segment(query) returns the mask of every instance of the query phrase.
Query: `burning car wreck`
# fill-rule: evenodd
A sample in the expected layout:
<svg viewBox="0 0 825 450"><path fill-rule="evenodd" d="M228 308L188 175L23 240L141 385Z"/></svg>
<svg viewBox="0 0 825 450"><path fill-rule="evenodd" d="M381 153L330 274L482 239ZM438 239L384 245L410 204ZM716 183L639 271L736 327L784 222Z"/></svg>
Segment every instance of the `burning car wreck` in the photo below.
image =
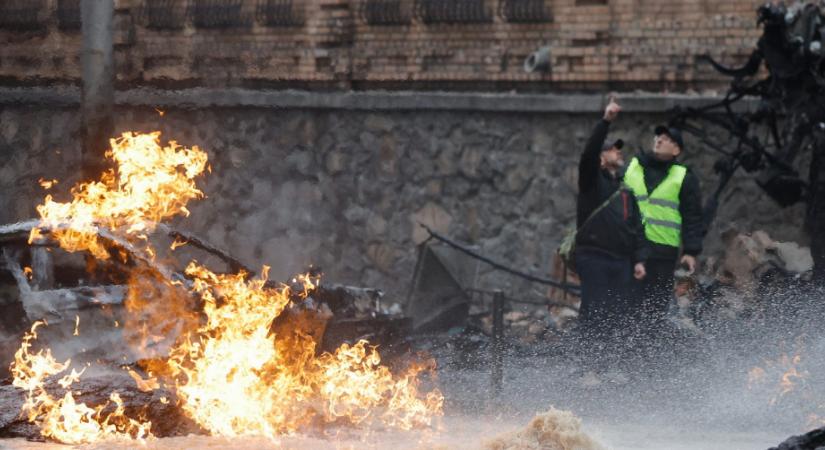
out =
<svg viewBox="0 0 825 450"><path fill-rule="evenodd" d="M103 311L108 318L123 323L129 273L138 265L143 265L156 275L174 280L187 280L180 267L147 260L140 260L135 248L128 243L111 239L111 251L127 256L125 260L115 258L102 262L61 252L57 243L45 237L35 244L28 244L29 235L39 222L32 220L0 227L0 238L3 248L3 314L3 347L1 376L6 377L20 334L37 320L46 319L51 327L62 323L73 324L80 314L91 309L96 316ZM400 338L410 332L410 320L401 314L399 309L382 305L383 292L379 289L320 283L321 272L314 267L306 271L318 281L305 297L294 295L287 309L272 322L272 331L276 332L286 324L304 321L309 322L299 331L312 335L319 351L328 351L345 342L353 343L363 339L379 344L388 351L401 344ZM241 271L253 275L253 271L226 252L194 236L162 224L160 228L180 246L188 244L204 253L199 260L214 259L226 271ZM91 341L84 351L94 353ZM268 280L267 286L274 287L278 284ZM176 263L177 259L168 259L167 263ZM104 346L112 343L101 341L99 345ZM191 306L195 311L197 306L193 301ZM98 238L105 238L104 232Z"/></svg>
<svg viewBox="0 0 825 450"><path fill-rule="evenodd" d="M320 271L312 268L285 284L267 280L267 268L258 276L233 257L200 239L160 222L165 217L186 212L185 202L200 195L193 181L206 166L205 153L172 145L160 148L159 134L126 134L111 143L116 167L96 182L76 186L71 203L57 203L49 196L38 210L42 218L0 227L3 264L3 367L10 367L10 383L0 387L4 412L0 426L2 436L42 437L68 443L81 443L108 437L131 439L195 432L231 435L253 429L265 435L346 423L407 428L427 425L440 411L442 398L437 389L423 395L417 389L431 367L424 360L391 370L383 364L375 345L391 356L410 322L382 304L380 290L320 284Z"/></svg>

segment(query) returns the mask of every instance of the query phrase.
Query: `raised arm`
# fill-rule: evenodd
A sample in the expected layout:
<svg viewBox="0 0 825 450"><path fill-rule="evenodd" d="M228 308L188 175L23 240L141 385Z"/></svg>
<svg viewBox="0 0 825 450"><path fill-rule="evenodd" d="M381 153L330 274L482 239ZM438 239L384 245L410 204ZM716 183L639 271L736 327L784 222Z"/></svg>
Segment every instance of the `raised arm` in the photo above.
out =
<svg viewBox="0 0 825 450"><path fill-rule="evenodd" d="M595 184L595 180L599 170L600 164L600 157L601 151L608 133L610 124L617 116L621 110L621 107L612 96L606 108L602 119L595 126L586 144L580 160L579 171L579 189L582 191L592 188Z"/></svg>

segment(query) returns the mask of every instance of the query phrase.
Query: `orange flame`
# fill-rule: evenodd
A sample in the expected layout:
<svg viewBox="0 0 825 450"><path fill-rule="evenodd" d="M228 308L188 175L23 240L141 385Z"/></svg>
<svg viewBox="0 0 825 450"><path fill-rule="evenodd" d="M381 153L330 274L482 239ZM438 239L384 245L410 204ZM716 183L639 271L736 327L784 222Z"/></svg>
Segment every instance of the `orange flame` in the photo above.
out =
<svg viewBox="0 0 825 450"><path fill-rule="evenodd" d="M794 390L798 382L807 378L809 374L807 371L800 372L797 367L801 360L801 355L795 355L789 362L789 366L785 373L781 376L780 387L781 387L780 396L783 396ZM782 356L787 359L786 355Z"/></svg>
<svg viewBox="0 0 825 450"><path fill-rule="evenodd" d="M175 239L170 246L170 250L174 250L178 248L187 244L189 242L176 239Z"/></svg>
<svg viewBox="0 0 825 450"><path fill-rule="evenodd" d="M63 248L69 251L89 250L97 259L108 259L109 253L95 235L99 227L106 227L113 231L131 238L140 237L152 232L158 222L178 214L188 215L186 203L203 195L193 180L204 171L207 159L206 153L197 148L185 148L172 141L165 147L161 147L159 140L160 132L140 134L126 132L118 139L109 140L112 147L107 154L117 165L117 170L109 170L102 175L100 181L81 184L71 189L73 200L68 203L55 202L50 194L37 208L43 227L54 229L54 236ZM42 229L34 228L29 239L30 243L42 236Z"/></svg>
<svg viewBox="0 0 825 450"><path fill-rule="evenodd" d="M140 390L155 390L163 383L174 389L182 410L211 434L230 436L243 435L274 436L322 424L381 425L405 429L432 425L434 418L442 414L443 396L436 388L426 394L421 391L421 376L433 368L417 364L398 376L382 365L377 349L363 340L351 345L344 344L333 353L317 354L314 330L303 330L290 323L275 330L273 320L285 311L293 298L305 299L317 286L318 279L304 274L293 280L299 291L284 285L273 289L266 284L266 266L261 277L252 280L245 274L216 274L192 261L185 272L194 281L188 294L181 284L137 268L132 271L126 305L128 313L123 337L147 357L149 379L129 371ZM68 251L86 250L99 259L109 259L109 250L97 237L101 227L129 242L141 242L143 252L154 257L148 236L160 221L178 214L188 215L187 201L204 196L193 180L209 167L205 152L178 146L174 141L162 148L158 132L147 134L124 133L120 138L111 140L112 150L106 154L118 167L103 174L100 181L80 184L71 190L73 201L59 204L49 195L38 209L42 226L31 231L30 243L42 237L46 230ZM14 385L28 392L24 408L29 420L39 425L44 436L68 443L90 442L108 438L145 438L151 425L124 416L123 404L117 393L110 394L110 403L93 409L75 401L70 390L57 401L45 390L47 379L69 369L70 360L59 364L48 349L30 353L39 321L24 338L13 365ZM58 382L66 390L82 375L74 370ZM202 304L202 315L195 309L194 303Z"/></svg>
<svg viewBox="0 0 825 450"><path fill-rule="evenodd" d="M425 369L415 367L399 378L394 378L388 368L381 366L378 352L363 340L352 346L344 344L333 354L315 355L315 343L311 337L296 331L293 336L269 336L270 323L289 304L290 288L285 286L275 289L265 287L266 278L246 280L244 274L217 275L191 262L186 273L195 278L194 289L204 302L205 324L185 339L171 352L168 364L176 382L176 390L188 415L213 434L231 436L252 434L270 436L298 430L315 420L361 424L371 418L380 423L405 429L431 425L433 416L441 413L443 396L436 390L422 397L419 393L417 375ZM311 277L302 275L303 297L311 287Z"/></svg>
<svg viewBox="0 0 825 450"><path fill-rule="evenodd" d="M147 379L143 379L138 373L131 369L127 372L135 382L138 388L142 392L150 392L159 388L159 383L155 377L151 377Z"/></svg>
<svg viewBox="0 0 825 450"><path fill-rule="evenodd" d="M41 186L45 189L47 190L52 188L52 187L58 183L58 180L54 179L50 180L46 180L42 178L41 177L38 181Z"/></svg>
<svg viewBox="0 0 825 450"><path fill-rule="evenodd" d="M61 442L73 444L84 443L109 439L143 439L149 436L151 422L142 423L124 416L123 403L118 393L114 392L110 395L110 401L114 403L116 410L104 414L104 410L109 409L109 403L93 408L75 401L70 386L79 380L82 373L74 369L56 382L66 391L62 398L54 398L45 388L48 379L69 369L71 360L60 363L52 355L49 349L42 349L35 353L30 353L32 341L37 339L36 329L45 322L39 321L34 323L30 331L25 334L20 348L16 353L11 368L13 378L13 385L26 391L26 397L22 409L29 421L38 425L44 437L56 439Z"/></svg>
<svg viewBox="0 0 825 450"><path fill-rule="evenodd" d="M758 385L764 385L770 381L775 380L775 392L769 400L769 405L776 405L783 397L792 392L810 376L809 372L798 368L802 360L802 356L799 352L792 357L783 352L777 360L765 360L765 368L759 367L752 368L748 373L748 388L751 389Z"/></svg>

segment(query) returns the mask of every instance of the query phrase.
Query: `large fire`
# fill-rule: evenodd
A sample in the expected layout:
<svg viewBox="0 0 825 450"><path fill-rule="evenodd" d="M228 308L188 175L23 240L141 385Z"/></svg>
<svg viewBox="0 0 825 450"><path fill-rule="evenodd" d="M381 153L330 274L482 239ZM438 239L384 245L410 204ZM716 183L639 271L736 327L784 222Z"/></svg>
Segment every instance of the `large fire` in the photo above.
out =
<svg viewBox="0 0 825 450"><path fill-rule="evenodd" d="M37 207L43 227L54 229L53 236L63 248L69 251L89 250L97 259L107 259L109 254L97 238L97 230L103 226L112 232L128 238L138 238L152 232L157 223L178 214L189 215L186 205L190 200L203 196L202 192L196 187L194 179L206 169L207 155L197 147L187 148L179 146L172 140L165 148L160 145L158 132L146 134L125 133L118 139L109 140L112 147L106 156L114 161L117 167L104 173L99 181L79 184L71 189L73 200L65 203L54 201L51 195L47 195L43 204ZM30 237L30 243L38 238L40 231L36 227Z"/></svg>
<svg viewBox="0 0 825 450"><path fill-rule="evenodd" d="M130 281L127 309L149 311L149 320L133 320L123 324L140 338L129 341L145 354L148 343L171 339L167 354L156 355L143 367L151 377L144 379L133 370L129 373L142 391L163 386L176 392L180 408L209 433L226 436L255 435L271 437L325 424L398 427L404 429L432 425L434 417L441 415L443 397L437 389L427 393L420 392L420 374L431 368L415 365L402 374L394 374L382 363L376 348L364 341L342 346L333 353L317 354L315 339L299 329L273 331L272 321L288 307L291 299L305 298L319 280L309 276L298 276L292 286L269 287L265 267L260 278L251 278L246 274L217 274L193 261L186 268L188 297L203 305L199 315L180 300L181 282L148 277L137 268ZM34 242L48 232L67 251L87 251L98 259L110 258L110 248L97 237L102 229L143 249L150 259L156 254L148 237L160 221L181 214L188 215L187 201L204 196L194 182L208 167L206 153L196 147L160 146L160 132L145 134L127 133L111 141L112 149L107 155L117 164L97 181L73 187L71 202L61 203L48 196L38 208L43 229L35 229L29 239ZM69 370L72 361L58 362L48 349L32 350L39 321L24 338L12 367L15 385L27 392L23 410L29 420L40 426L43 436L71 444L114 438L142 439L151 435L151 423L126 416L118 393L112 392L109 404L92 407L75 402L71 387L83 374L73 369L57 382L67 393L57 400L47 390L56 376ZM163 302L164 308L147 308L153 302Z"/></svg>
<svg viewBox="0 0 825 450"><path fill-rule="evenodd" d="M214 433L229 436L251 434L271 436L299 429L319 419L328 422L344 421L357 425L369 419L381 420L384 424L405 428L430 424L432 416L441 409L442 396L436 391L422 398L418 394L417 374L423 369L415 367L402 377L395 379L386 367L381 366L378 352L362 340L353 346L343 345L334 353L316 356L315 343L311 337L295 331L293 336L269 336L271 321L289 304L290 288L285 286L275 289L265 287L266 273L259 279L246 280L244 274L217 275L192 262L186 272L195 279L194 289L204 301L205 323L173 349L167 363L176 382L176 392L184 401L183 407L197 422ZM296 294L304 295L314 286L311 276L300 276L305 291Z"/></svg>

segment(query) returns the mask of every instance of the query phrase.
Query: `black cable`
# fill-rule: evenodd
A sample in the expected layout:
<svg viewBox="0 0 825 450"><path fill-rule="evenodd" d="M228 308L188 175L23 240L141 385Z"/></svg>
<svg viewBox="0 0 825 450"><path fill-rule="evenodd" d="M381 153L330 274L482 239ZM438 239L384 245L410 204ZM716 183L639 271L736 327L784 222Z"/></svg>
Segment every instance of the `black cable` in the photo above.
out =
<svg viewBox="0 0 825 450"><path fill-rule="evenodd" d="M580 286L565 283L520 271L504 265L479 254L453 241L448 238L437 233L424 224L418 223L429 233L430 237L442 242L474 258L484 262L495 268L509 273L530 281L555 287L577 295L580 295Z"/></svg>

